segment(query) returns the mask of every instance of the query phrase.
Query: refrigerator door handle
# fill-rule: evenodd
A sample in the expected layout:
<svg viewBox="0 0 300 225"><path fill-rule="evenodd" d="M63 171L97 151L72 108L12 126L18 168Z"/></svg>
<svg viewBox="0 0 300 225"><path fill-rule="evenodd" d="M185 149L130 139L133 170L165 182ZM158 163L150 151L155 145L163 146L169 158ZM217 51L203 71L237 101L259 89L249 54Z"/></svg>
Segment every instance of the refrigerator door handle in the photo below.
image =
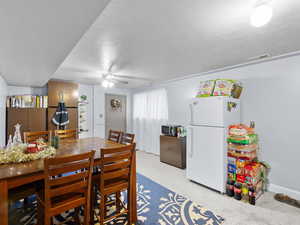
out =
<svg viewBox="0 0 300 225"><path fill-rule="evenodd" d="M193 118L193 104L189 104L190 110L190 120L191 118L190 124L193 124L194 119Z"/></svg>
<svg viewBox="0 0 300 225"><path fill-rule="evenodd" d="M188 139L189 145L189 157L192 158L193 156L193 131L192 127L189 127L189 134L188 136L189 138L188 137L189 141Z"/></svg>

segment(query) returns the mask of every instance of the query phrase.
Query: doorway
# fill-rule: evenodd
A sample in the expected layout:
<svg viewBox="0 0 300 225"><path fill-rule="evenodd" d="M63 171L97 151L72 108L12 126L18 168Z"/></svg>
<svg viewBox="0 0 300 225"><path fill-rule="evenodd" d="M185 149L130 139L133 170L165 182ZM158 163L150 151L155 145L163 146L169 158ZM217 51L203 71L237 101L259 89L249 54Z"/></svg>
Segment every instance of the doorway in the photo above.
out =
<svg viewBox="0 0 300 225"><path fill-rule="evenodd" d="M109 131L110 129L115 130L126 132L126 116L127 98L125 95L107 94L105 94L105 137L108 138Z"/></svg>

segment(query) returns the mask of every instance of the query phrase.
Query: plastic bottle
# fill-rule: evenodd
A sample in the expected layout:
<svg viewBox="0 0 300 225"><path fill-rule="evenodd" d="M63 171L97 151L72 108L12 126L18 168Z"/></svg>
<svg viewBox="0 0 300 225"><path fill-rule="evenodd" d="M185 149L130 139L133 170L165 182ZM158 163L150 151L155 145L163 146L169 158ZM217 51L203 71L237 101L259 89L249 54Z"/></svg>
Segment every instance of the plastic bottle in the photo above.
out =
<svg viewBox="0 0 300 225"><path fill-rule="evenodd" d="M229 197L233 197L234 195L234 181L230 180L228 180L227 183L226 188L226 192Z"/></svg>
<svg viewBox="0 0 300 225"><path fill-rule="evenodd" d="M241 200L242 199L241 188L241 184L239 183L235 183L234 188L234 198L237 200Z"/></svg>
<svg viewBox="0 0 300 225"><path fill-rule="evenodd" d="M256 203L255 188L253 187L249 187L249 202L251 205L255 205Z"/></svg>

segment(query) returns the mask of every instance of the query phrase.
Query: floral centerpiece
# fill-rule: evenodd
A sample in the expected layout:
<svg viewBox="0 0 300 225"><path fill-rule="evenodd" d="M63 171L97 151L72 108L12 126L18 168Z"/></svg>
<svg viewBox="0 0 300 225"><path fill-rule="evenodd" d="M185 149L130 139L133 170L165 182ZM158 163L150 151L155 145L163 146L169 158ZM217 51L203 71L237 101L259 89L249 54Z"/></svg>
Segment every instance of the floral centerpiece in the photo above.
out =
<svg viewBox="0 0 300 225"><path fill-rule="evenodd" d="M53 157L56 153L56 149L52 147L47 145L40 140L38 140L36 144L36 151L32 151L33 147L32 148L32 144L19 144L8 147L10 148L4 149L0 149L0 164L17 163L27 162L39 159L48 158Z"/></svg>

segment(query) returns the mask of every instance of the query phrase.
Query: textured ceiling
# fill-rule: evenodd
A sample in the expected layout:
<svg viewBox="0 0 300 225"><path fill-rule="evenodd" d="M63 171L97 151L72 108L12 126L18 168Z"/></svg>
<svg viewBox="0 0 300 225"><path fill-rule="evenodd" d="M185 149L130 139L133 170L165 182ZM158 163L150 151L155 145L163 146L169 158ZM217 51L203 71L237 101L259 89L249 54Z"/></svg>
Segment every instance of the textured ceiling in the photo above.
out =
<svg viewBox="0 0 300 225"><path fill-rule="evenodd" d="M273 56L300 50L300 0L270 1L275 13L269 25L259 28L252 27L249 22L252 9L257 1L253 0L208 0L204 1L194 0L177 1L169 0L112 0L90 29L84 36L66 59L54 76L58 78L73 79L88 83L100 82L101 73L106 71L113 62L112 72L151 79L155 81L160 81L212 70L226 66L234 65L246 62L251 58L267 53ZM131 81L127 87L135 87L147 83Z"/></svg>
<svg viewBox="0 0 300 225"><path fill-rule="evenodd" d="M223 67L247 62L250 58L267 53L274 56L300 50L300 0L272 0L271 4L274 10L273 18L269 24L260 28L252 27L249 22L250 14L257 0L208 0L204 1L194 0L177 1L169 0L111 0L105 9L100 13L108 1L91 0L82 2L82 0L65 0L61 1L29 0L25 1L7 0L0 3L0 27L2 28L0 38L0 70L8 82L12 84L29 85L43 85L50 77L58 79L72 80L92 84L101 82L101 74L107 71L110 66L112 72L136 77L147 78L157 82L212 70ZM129 84L120 87L138 87L149 83L142 81L130 80ZM93 24L80 40L80 38L92 22Z"/></svg>
<svg viewBox="0 0 300 225"><path fill-rule="evenodd" d="M78 0L0 0L0 26L1 30L0 37L0 73L10 85L35 86L40 86L44 85L57 69L86 31L99 15L106 5L109 0L90 0L86 1Z"/></svg>

